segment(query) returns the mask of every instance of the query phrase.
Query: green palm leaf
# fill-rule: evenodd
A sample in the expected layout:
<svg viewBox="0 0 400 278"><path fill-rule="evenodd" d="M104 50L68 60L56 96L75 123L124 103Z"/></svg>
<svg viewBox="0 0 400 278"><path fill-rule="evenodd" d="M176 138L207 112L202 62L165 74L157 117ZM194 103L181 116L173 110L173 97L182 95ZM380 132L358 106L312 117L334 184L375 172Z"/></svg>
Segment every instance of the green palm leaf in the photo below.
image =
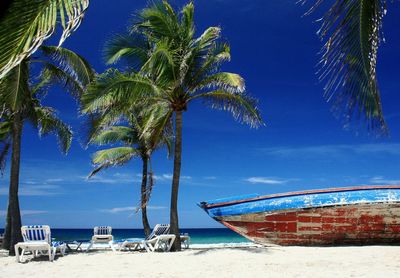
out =
<svg viewBox="0 0 400 278"><path fill-rule="evenodd" d="M56 116L54 110L48 107L36 107L35 110L36 114L35 116L38 124L39 130L39 135L44 136L50 134L56 135L61 150L65 153L69 150L72 140L72 136L73 134L71 128L67 125L60 119Z"/></svg>
<svg viewBox="0 0 400 278"><path fill-rule="evenodd" d="M100 171L109 167L114 166L122 165L130 160L133 156L140 156L140 154L135 148L129 147L115 147L117 148L112 148L98 151L93 155L92 162L96 165L96 169L92 171L89 175L89 177L93 176Z"/></svg>
<svg viewBox="0 0 400 278"><path fill-rule="evenodd" d="M173 38L179 35L176 31L180 29L178 24L177 17L172 7L165 1L154 4L148 8L143 9L137 16L136 22L131 28L132 33L137 31L146 33L157 39L165 37Z"/></svg>
<svg viewBox="0 0 400 278"><path fill-rule="evenodd" d="M42 46L40 49L42 54L46 57L50 59L50 64L54 65L58 65L60 69L64 72L64 75L69 75L71 79L78 83L82 89L85 89L88 84L94 79L95 75L94 71L90 65L87 60L78 54L68 49L62 47L48 46Z"/></svg>
<svg viewBox="0 0 400 278"><path fill-rule="evenodd" d="M245 88L245 83L243 78L239 75L234 73L224 72L220 72L213 74L206 77L198 83L196 83L194 88L192 88L192 91L196 91L204 89L207 89L215 87L224 89L224 90L232 92L244 92Z"/></svg>
<svg viewBox="0 0 400 278"><path fill-rule="evenodd" d="M26 0L14 0L7 12L0 22L0 78L3 78L7 73L24 59L28 57L38 49L44 41L52 35L56 28L57 22L60 22L63 29L59 42L60 46L70 34L77 29L89 4L89 0L38 0L34 1Z"/></svg>
<svg viewBox="0 0 400 278"><path fill-rule="evenodd" d="M257 107L257 101L247 95L235 93L230 92L221 90L218 90L199 94L191 98L191 100L199 98L203 99L209 105L213 108L227 111L231 112L235 120L248 124L252 127L258 127L263 124L262 118L260 113Z"/></svg>
<svg viewBox="0 0 400 278"><path fill-rule="evenodd" d="M125 74L115 70L109 70L103 74L99 75L95 82L88 87L87 93L83 95L81 100L83 105L82 112L87 113L104 112L109 108L118 104L126 104L129 108L129 103L134 103L143 99L147 96L154 96L158 90L151 80L146 77L139 74Z"/></svg>
<svg viewBox="0 0 400 278"><path fill-rule="evenodd" d="M322 19L321 27L318 33L325 43L322 49L321 68L319 73L320 79L326 82L324 95L328 101L333 100L333 109L345 111L346 119L350 120L354 114L365 117L370 128L386 131L386 124L383 116L379 89L376 74L377 54L379 45L382 39L382 22L386 9L386 0L337 0L325 14ZM309 13L315 10L323 1L316 1L315 5L310 9Z"/></svg>
<svg viewBox="0 0 400 278"><path fill-rule="evenodd" d="M1 103L8 109L13 113L18 112L23 110L30 101L29 74L29 70L28 61L25 60L11 70L5 77L0 80Z"/></svg>
<svg viewBox="0 0 400 278"><path fill-rule="evenodd" d="M132 145L138 142L139 138L138 134L132 128L124 126L112 126L92 136L90 143L96 144L99 145L114 144L119 142L123 142L123 143L128 145Z"/></svg>
<svg viewBox="0 0 400 278"><path fill-rule="evenodd" d="M104 53L105 59L107 64L113 64L118 62L122 59L126 60L130 65L130 66L138 64L138 65L142 64L146 61L148 57L149 47L146 41L140 36L132 36L124 34L125 35L117 35L108 41L104 49Z"/></svg>

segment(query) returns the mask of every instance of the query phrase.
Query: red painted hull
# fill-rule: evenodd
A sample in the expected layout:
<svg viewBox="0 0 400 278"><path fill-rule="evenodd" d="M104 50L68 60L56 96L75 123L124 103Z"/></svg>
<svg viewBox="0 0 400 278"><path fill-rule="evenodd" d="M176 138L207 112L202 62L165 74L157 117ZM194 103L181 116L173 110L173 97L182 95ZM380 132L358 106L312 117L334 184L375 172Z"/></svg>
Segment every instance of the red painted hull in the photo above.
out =
<svg viewBox="0 0 400 278"><path fill-rule="evenodd" d="M376 203L374 204L362 204L341 206L327 207L272 212L266 212L220 217L216 219L229 228L251 240L261 244L267 245L274 244L287 246L292 245L310 246L337 245L400 244L400 203Z"/></svg>

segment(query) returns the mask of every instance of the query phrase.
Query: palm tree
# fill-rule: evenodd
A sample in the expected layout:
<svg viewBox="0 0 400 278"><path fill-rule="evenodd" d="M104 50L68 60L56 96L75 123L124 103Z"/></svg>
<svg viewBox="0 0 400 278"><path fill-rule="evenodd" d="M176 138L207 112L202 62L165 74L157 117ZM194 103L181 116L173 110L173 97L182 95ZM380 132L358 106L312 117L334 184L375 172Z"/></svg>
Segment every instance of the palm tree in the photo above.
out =
<svg viewBox="0 0 400 278"><path fill-rule="evenodd" d="M59 47L70 34L78 28L89 5L89 0L13 0L5 12L4 16L0 18L0 79L2 79L10 70L39 49L43 42L53 34L57 26L61 26L63 30L59 42Z"/></svg>
<svg viewBox="0 0 400 278"><path fill-rule="evenodd" d="M110 107L123 105L128 106L144 102L147 106L156 105L167 108L167 118L173 118L175 127L174 158L174 163L172 185L170 218L171 232L177 236L173 249L180 250L179 224L178 217L178 197L181 166L182 144L182 124L183 112L187 110L189 103L195 100L202 100L212 108L226 110L232 113L235 119L248 124L252 127L257 127L263 123L255 100L245 93L244 79L238 74L220 71L221 63L230 60L230 48L228 44L220 42L220 27L211 27L205 30L199 37L195 37L194 12L194 7L193 3L186 4L178 15L166 1L152 5L140 12L135 24L131 27L131 32L140 36L144 36L151 45L149 56L139 72L126 75L116 72L108 72L103 75L88 88L88 92L83 98L84 110L91 112L98 112L107 111ZM163 129L164 125L160 124L159 129ZM135 55L132 50L129 55Z"/></svg>
<svg viewBox="0 0 400 278"><path fill-rule="evenodd" d="M94 119L95 126L89 140L89 143L100 145L114 144L119 143L123 145L119 147L115 147L98 151L94 155L92 161L96 168L89 176L90 177L102 170L112 166L119 166L124 165L137 156L142 162L141 202L139 208L142 213L142 220L144 231L146 237L152 232L149 223L147 215L147 206L152 190L154 183L154 179L151 164L151 155L157 149L165 145L170 149L170 142L171 136L168 128L163 130L162 136L154 136L155 129L149 128L149 123L153 124L164 120L165 114L162 109L147 109L137 107L123 118L127 118L129 126L115 125L109 126L110 122L115 122L114 116L119 114L109 114L101 115L101 119Z"/></svg>
<svg viewBox="0 0 400 278"><path fill-rule="evenodd" d="M9 255L14 255L14 245L22 239L20 230L21 222L18 193L19 181L21 140L24 124L28 122L39 130L39 135L55 134L59 140L59 146L63 152L67 152L70 146L72 138L72 130L57 117L54 108L42 106L41 102L52 83L61 83L68 87L69 91L74 94L81 94L85 86L94 74L87 63L82 57L67 49L51 47L42 47L43 60L37 60L25 59L10 71L0 82L0 105L5 108L6 121L3 121L2 139L5 144L11 145L11 163L10 178L9 199L5 232L3 247L9 250ZM40 62L43 67L39 80L35 80L31 75L31 69L36 62ZM3 161L7 156L3 155Z"/></svg>
<svg viewBox="0 0 400 278"><path fill-rule="evenodd" d="M317 33L324 42L320 64L319 78L326 81L324 97L329 101L333 99L333 106L334 110L345 109L345 120L350 122L354 115L364 117L370 129L386 132L387 128L382 111L381 99L376 75L377 55L380 43L383 39L382 28L384 16L386 12L386 0L358 0L354 1L336 0L321 19L321 27ZM324 1L317 0L307 13L309 14L316 10ZM308 0L302 0L303 4Z"/></svg>
<svg viewBox="0 0 400 278"><path fill-rule="evenodd" d="M3 105L2 111L0 114L0 171L3 176L6 164L6 159L10 149L11 145L11 137L10 128L11 122L9 117L6 112L5 105Z"/></svg>

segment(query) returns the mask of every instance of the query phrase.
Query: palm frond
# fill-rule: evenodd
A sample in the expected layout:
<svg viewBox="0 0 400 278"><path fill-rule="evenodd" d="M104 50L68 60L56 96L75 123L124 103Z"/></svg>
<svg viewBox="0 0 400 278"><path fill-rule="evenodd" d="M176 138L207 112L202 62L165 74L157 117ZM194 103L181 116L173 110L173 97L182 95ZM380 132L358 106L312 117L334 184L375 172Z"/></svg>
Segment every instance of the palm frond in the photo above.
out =
<svg viewBox="0 0 400 278"><path fill-rule="evenodd" d="M123 142L124 144L131 145L135 144L139 139L137 132L131 128L130 127L122 126L113 126L101 131L93 136L92 137L90 141L90 143L99 145L114 144L119 142Z"/></svg>
<svg viewBox="0 0 400 278"><path fill-rule="evenodd" d="M46 39L50 37L54 32L56 28L57 22L60 22L63 30L59 42L59 46L63 43L68 36L79 27L85 12L89 4L89 0L38 0L34 1L26 0L14 0L8 10L6 15L0 20L0 79L4 77L9 71L20 63L24 59L28 57L38 49Z"/></svg>
<svg viewBox="0 0 400 278"><path fill-rule="evenodd" d="M173 80L177 76L176 69L177 64L176 59L177 52L171 46L167 40L163 39L154 44L154 48L150 56L141 68L141 72L148 72L158 85L162 85L167 84L171 79Z"/></svg>
<svg viewBox="0 0 400 278"><path fill-rule="evenodd" d="M260 112L257 107L257 101L254 99L244 94L232 93L227 91L219 90L213 91L199 94L191 98L191 100L199 98L203 99L211 108L223 110L231 112L235 120L248 124L251 128L256 128L264 124L261 116Z"/></svg>
<svg viewBox="0 0 400 278"><path fill-rule="evenodd" d="M66 48L61 47L49 46L41 46L41 51L46 57L50 58L51 63L57 66L61 69L68 75L72 77L75 81L79 83L82 88L86 88L87 85L93 80L95 76L95 72L87 60L78 54Z"/></svg>
<svg viewBox="0 0 400 278"><path fill-rule="evenodd" d="M148 43L144 40L142 36L133 36L124 34L115 36L107 42L104 48L104 57L107 64L115 64L121 59L125 60L129 62L130 66L143 64L147 60L150 49Z"/></svg>
<svg viewBox="0 0 400 278"><path fill-rule="evenodd" d="M209 49L206 55L201 54L197 56L196 62L197 66L193 70L192 78L193 82L197 82L203 77L213 73L217 72L220 66L223 62L227 62L231 60L230 51L230 46L226 43L218 43Z"/></svg>
<svg viewBox="0 0 400 278"><path fill-rule="evenodd" d="M240 92L238 93L244 92L245 88L245 83L243 78L239 75L234 73L224 72L219 72L208 76L203 79L199 83L195 83L195 87L191 89L193 92L204 89L216 88L220 88L226 91L233 92L233 93Z"/></svg>
<svg viewBox="0 0 400 278"><path fill-rule="evenodd" d="M1 103L8 109L13 113L23 110L29 102L31 92L29 86L29 70L28 61L24 60L10 71L8 73L4 78L0 79Z"/></svg>
<svg viewBox="0 0 400 278"><path fill-rule="evenodd" d="M119 109L109 109L102 113L89 113L85 115L84 122L80 131L81 139L83 139L83 146L86 147L90 144L92 139L98 134L108 127L121 122L124 118L124 115L120 113Z"/></svg>
<svg viewBox="0 0 400 278"><path fill-rule="evenodd" d="M193 37L195 32L194 19L194 4L195 3L191 2L189 3L183 7L182 12L181 24L183 33L183 35L186 39L189 42Z"/></svg>
<svg viewBox="0 0 400 278"><path fill-rule="evenodd" d="M48 107L35 107L36 117L39 129L39 134L42 136L52 134L56 135L60 148L64 153L68 152L71 145L72 139L73 134L71 128L60 119L56 116L54 110Z"/></svg>
<svg viewBox="0 0 400 278"><path fill-rule="evenodd" d="M147 108L143 113L148 113L142 119L140 128L141 132L140 135L149 150L153 151L157 148L165 145L169 151L172 148L169 144L173 134L172 127L172 119L173 111L167 107L164 107L160 105L154 105Z"/></svg>
<svg viewBox="0 0 400 278"><path fill-rule="evenodd" d="M221 28L217 27L208 27L203 33L195 42L196 46L202 51L208 51L208 48L209 50L211 46L213 46L216 41L220 38Z"/></svg>
<svg viewBox="0 0 400 278"><path fill-rule="evenodd" d="M139 74L125 74L115 70L110 70L98 76L95 82L89 86L87 92L82 97L82 113L88 113L103 112L118 104L121 105L126 104L129 108L131 104L142 101L146 97L154 96L158 92L158 88L153 83L150 79Z"/></svg>
<svg viewBox="0 0 400 278"><path fill-rule="evenodd" d="M94 165L97 165L95 170L94 170L89 174L89 178L90 177L102 170L113 166L117 166L122 165L129 161L132 157L141 155L135 148L129 147L117 147L98 151L93 155L92 161Z"/></svg>
<svg viewBox="0 0 400 278"><path fill-rule="evenodd" d="M135 22L131 28L131 32L147 33L151 38L157 40L161 38L166 37L173 38L179 35L176 31L179 30L178 18L173 9L167 1L160 1L155 3L149 7L144 9L137 14Z"/></svg>
<svg viewBox="0 0 400 278"><path fill-rule="evenodd" d="M321 26L318 33L321 38L325 43L322 49L321 66L319 73L319 78L326 82L324 89L327 101L333 100L333 109L338 110L344 110L346 119L350 121L354 115L361 116L367 120L368 125L371 129L386 130L386 124L383 116L379 89L376 74L377 55L379 45L382 40L382 21L386 11L386 0L336 0L323 17ZM323 1L317 0L309 12L311 12L318 8Z"/></svg>
<svg viewBox="0 0 400 278"><path fill-rule="evenodd" d="M48 89L49 85L59 84L65 88L74 98L78 98L84 93L85 89L79 81L75 77L70 75L61 68L51 63L43 62L43 69L40 75L40 82L35 88L35 93L39 89Z"/></svg>

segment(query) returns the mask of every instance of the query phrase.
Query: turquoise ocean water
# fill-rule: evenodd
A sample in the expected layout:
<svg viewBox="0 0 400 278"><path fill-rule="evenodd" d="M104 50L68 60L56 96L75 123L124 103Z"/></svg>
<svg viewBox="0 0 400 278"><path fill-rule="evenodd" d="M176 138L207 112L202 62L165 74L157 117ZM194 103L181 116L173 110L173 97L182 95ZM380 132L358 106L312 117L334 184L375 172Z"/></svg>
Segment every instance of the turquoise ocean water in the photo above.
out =
<svg viewBox="0 0 400 278"><path fill-rule="evenodd" d="M230 230L225 228L202 228L200 229L181 229L180 232L189 234L191 238L191 244L218 244L241 243L248 243L249 241L245 238ZM52 237L58 240L89 240L93 234L93 229L52 229ZM134 238L143 238L144 234L142 229L113 229L112 233L115 239ZM2 229L0 229L0 233L4 233Z"/></svg>

